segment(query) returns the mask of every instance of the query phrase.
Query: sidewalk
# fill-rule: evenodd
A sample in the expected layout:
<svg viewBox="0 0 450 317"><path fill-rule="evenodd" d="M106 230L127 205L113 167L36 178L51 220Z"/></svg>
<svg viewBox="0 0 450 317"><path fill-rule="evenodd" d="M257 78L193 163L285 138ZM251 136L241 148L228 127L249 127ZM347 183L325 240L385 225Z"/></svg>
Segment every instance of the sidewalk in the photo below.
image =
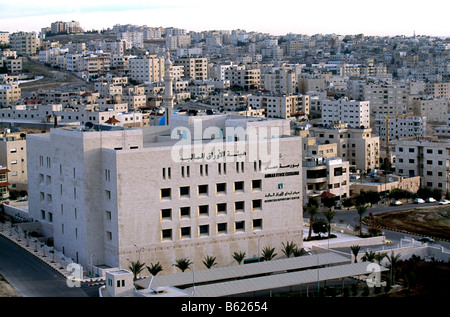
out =
<svg viewBox="0 0 450 317"><path fill-rule="evenodd" d="M40 260L51 268L63 277L70 280L74 280L73 271L68 271L66 266L59 261L58 261L57 257L54 252L48 251L44 248L40 246L38 241L34 238L27 239L21 236L15 229L10 227L10 222L5 223L0 225L0 235L8 239L12 242ZM82 283L92 283L96 285L102 284L104 282L104 278L97 278L83 277Z"/></svg>

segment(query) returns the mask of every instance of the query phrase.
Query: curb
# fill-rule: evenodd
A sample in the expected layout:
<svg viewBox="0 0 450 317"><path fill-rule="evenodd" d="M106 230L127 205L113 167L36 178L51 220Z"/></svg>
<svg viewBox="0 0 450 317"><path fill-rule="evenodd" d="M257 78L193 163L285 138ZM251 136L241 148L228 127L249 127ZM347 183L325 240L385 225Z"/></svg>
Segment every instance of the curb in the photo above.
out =
<svg viewBox="0 0 450 317"><path fill-rule="evenodd" d="M447 239L434 236L430 235L426 235L421 233L407 231L402 229L392 228L375 224L371 224L366 221L363 220L362 223L367 226L376 227L381 229L393 231L400 232L407 234L409 234L424 237L428 237L432 238L437 241L437 240L441 241L450 242L450 239Z"/></svg>
<svg viewBox="0 0 450 317"><path fill-rule="evenodd" d="M70 273L72 272L69 272L63 268L64 269L59 269L53 265L52 264L56 263L60 264L57 262L52 263L47 261L46 261L39 256L22 245L15 240L6 235L2 232L0 232L0 235L4 237L18 246L29 254L40 260L41 262L45 264L56 272L64 278L66 279L70 279ZM102 285L106 284L104 278L87 278L89 279L84 279L80 282L85 283L91 283L92 280L92 286L97 285ZM65 273L63 272L67 272L67 274Z"/></svg>

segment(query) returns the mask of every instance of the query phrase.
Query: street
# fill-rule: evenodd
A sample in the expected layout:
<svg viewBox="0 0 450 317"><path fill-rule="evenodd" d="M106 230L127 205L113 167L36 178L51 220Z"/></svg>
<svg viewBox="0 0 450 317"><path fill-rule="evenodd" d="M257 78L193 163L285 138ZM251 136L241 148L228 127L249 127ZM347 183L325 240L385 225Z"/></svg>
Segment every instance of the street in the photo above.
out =
<svg viewBox="0 0 450 317"><path fill-rule="evenodd" d="M98 293L98 287L94 286L82 285L82 287L69 287L66 282L66 279L57 272L34 256L30 254L3 236L0 236L0 274L4 276L9 283L24 297L95 297Z"/></svg>

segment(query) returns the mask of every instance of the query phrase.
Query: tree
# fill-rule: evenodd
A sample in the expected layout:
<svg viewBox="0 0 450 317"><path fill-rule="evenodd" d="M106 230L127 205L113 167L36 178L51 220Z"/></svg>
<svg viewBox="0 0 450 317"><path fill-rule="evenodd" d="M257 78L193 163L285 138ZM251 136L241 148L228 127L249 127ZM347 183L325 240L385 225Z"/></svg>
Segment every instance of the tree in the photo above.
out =
<svg viewBox="0 0 450 317"><path fill-rule="evenodd" d="M342 205L348 209L355 204L354 200L351 198L346 198L342 200Z"/></svg>
<svg viewBox="0 0 450 317"><path fill-rule="evenodd" d="M331 223L336 214L336 211L332 211L330 208L328 211L323 212L327 221L327 224L328 238L330 237L331 227Z"/></svg>
<svg viewBox="0 0 450 317"><path fill-rule="evenodd" d="M392 286L395 280L395 272L398 262L399 262L400 254L395 255L393 251L392 251L390 256L388 255L386 255L386 257L390 263L391 279L391 284Z"/></svg>
<svg viewBox="0 0 450 317"><path fill-rule="evenodd" d="M375 259L378 263L380 266L382 261L387 255L387 253L384 253L380 252L375 254Z"/></svg>
<svg viewBox="0 0 450 317"><path fill-rule="evenodd" d="M350 247L353 254L355 258L355 262L353 263L357 263L357 258L360 248L360 246L358 245L353 245Z"/></svg>
<svg viewBox="0 0 450 317"><path fill-rule="evenodd" d="M362 220L363 216L367 211L367 205L356 205L356 209L359 216L359 228L360 232L359 235L362 236Z"/></svg>
<svg viewBox="0 0 450 317"><path fill-rule="evenodd" d="M367 261L372 262L375 260L376 254L374 251L366 251L364 256L362 258L363 261Z"/></svg>
<svg viewBox="0 0 450 317"><path fill-rule="evenodd" d="M325 220L321 219L316 219L313 224L312 226L313 232L319 235L319 239L321 237L321 233L326 233L328 232L327 228L327 224Z"/></svg>
<svg viewBox="0 0 450 317"><path fill-rule="evenodd" d="M286 244L282 243L283 247L282 251L288 258L292 255L293 255L296 249L297 249L297 245L292 241L293 242L286 242Z"/></svg>
<svg viewBox="0 0 450 317"><path fill-rule="evenodd" d="M298 257L304 255L308 253L304 248L296 248L293 253L294 257Z"/></svg>
<svg viewBox="0 0 450 317"><path fill-rule="evenodd" d="M377 204L380 200L381 198L379 193L371 190L372 191L367 191L365 194L366 200L370 205L371 207L373 204Z"/></svg>
<svg viewBox="0 0 450 317"><path fill-rule="evenodd" d="M274 254L275 248L267 247L267 246L263 248L262 252L262 256L265 261L269 261L273 259L277 254L275 252Z"/></svg>
<svg viewBox="0 0 450 317"><path fill-rule="evenodd" d="M233 256L233 259L237 261L239 265L242 263L246 255L246 253L241 251L242 252L234 252L232 258Z"/></svg>
<svg viewBox="0 0 450 317"><path fill-rule="evenodd" d="M318 213L318 209L317 205L313 204L307 208L307 213L311 214L310 215L309 227L308 240L312 239L311 238L312 229L314 222L314 218L317 214Z"/></svg>
<svg viewBox="0 0 450 317"><path fill-rule="evenodd" d="M189 259L185 258L180 259L176 260L176 263L174 264L173 265L178 268L183 272L184 272L188 269L189 269L192 264L192 263Z"/></svg>
<svg viewBox="0 0 450 317"><path fill-rule="evenodd" d="M206 256L203 262L204 265L209 269L218 264L216 262L216 257L208 256Z"/></svg>
<svg viewBox="0 0 450 317"><path fill-rule="evenodd" d="M133 274L134 277L133 280L137 280L138 275L140 274L145 267L145 263L141 262L140 261L140 260L135 261L130 261L129 269Z"/></svg>
<svg viewBox="0 0 450 317"><path fill-rule="evenodd" d="M146 266L147 269L151 275L155 276L160 272L163 270L163 269L160 263L158 262L155 264L151 263L150 266Z"/></svg>

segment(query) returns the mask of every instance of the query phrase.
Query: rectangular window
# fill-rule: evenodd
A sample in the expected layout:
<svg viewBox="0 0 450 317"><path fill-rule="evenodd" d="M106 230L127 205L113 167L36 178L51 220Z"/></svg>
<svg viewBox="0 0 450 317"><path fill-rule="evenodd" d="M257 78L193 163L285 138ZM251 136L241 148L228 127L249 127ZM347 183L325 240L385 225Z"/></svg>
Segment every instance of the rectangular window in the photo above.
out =
<svg viewBox="0 0 450 317"><path fill-rule="evenodd" d="M243 181L239 181L234 183L234 188L235 192L243 192L244 190L244 183Z"/></svg>
<svg viewBox="0 0 450 317"><path fill-rule="evenodd" d="M163 230L162 231L162 240L171 240L172 238L172 230L170 229L165 229Z"/></svg>
<svg viewBox="0 0 450 317"><path fill-rule="evenodd" d="M164 188L160 190L161 194L161 199L171 199L171 188Z"/></svg>
<svg viewBox="0 0 450 317"><path fill-rule="evenodd" d="M198 188L198 195L200 195L207 196L208 194L208 185L199 185Z"/></svg>
<svg viewBox="0 0 450 317"><path fill-rule="evenodd" d="M217 226L217 233L219 234L223 234L227 233L227 223L218 223Z"/></svg>
<svg viewBox="0 0 450 317"><path fill-rule="evenodd" d="M184 197L188 198L190 195L190 187L188 186L183 186L185 187L180 187L180 197Z"/></svg>
<svg viewBox="0 0 450 317"><path fill-rule="evenodd" d="M199 215L207 216L209 213L209 205L201 205L197 207L199 208L198 209Z"/></svg>
<svg viewBox="0 0 450 317"><path fill-rule="evenodd" d="M162 209L161 212L161 218L164 219L171 219L171 214L172 210L169 208L167 209Z"/></svg>
<svg viewBox="0 0 450 317"><path fill-rule="evenodd" d="M255 190L260 190L263 188L261 187L262 181L260 180L252 180L252 191Z"/></svg>
<svg viewBox="0 0 450 317"><path fill-rule="evenodd" d="M253 219L253 230L261 230L262 228L262 219Z"/></svg>
<svg viewBox="0 0 450 317"><path fill-rule="evenodd" d="M236 201L235 204L235 212L244 212L244 205L245 207L244 201Z"/></svg>
<svg viewBox="0 0 450 317"><path fill-rule="evenodd" d="M199 232L200 236L209 236L209 225L200 225L199 228Z"/></svg>
<svg viewBox="0 0 450 317"><path fill-rule="evenodd" d="M257 200L252 200L252 210L261 210L262 206L262 200L260 199L255 199Z"/></svg>
<svg viewBox="0 0 450 317"><path fill-rule="evenodd" d="M240 231L245 231L245 221L236 221L235 224L235 229L237 232Z"/></svg>
<svg viewBox="0 0 450 317"><path fill-rule="evenodd" d="M181 207L180 210L180 217L183 218L189 218L190 216L190 207Z"/></svg>
<svg viewBox="0 0 450 317"><path fill-rule="evenodd" d="M191 228L189 227L183 227L180 229L181 237L184 238L190 238L191 234Z"/></svg>
<svg viewBox="0 0 450 317"><path fill-rule="evenodd" d="M216 190L217 194L225 194L226 192L226 183L218 183L220 184L216 184Z"/></svg>
<svg viewBox="0 0 450 317"><path fill-rule="evenodd" d="M225 203L220 203L218 204L217 205L217 211L218 215L220 213L225 213L226 215L227 204Z"/></svg>

